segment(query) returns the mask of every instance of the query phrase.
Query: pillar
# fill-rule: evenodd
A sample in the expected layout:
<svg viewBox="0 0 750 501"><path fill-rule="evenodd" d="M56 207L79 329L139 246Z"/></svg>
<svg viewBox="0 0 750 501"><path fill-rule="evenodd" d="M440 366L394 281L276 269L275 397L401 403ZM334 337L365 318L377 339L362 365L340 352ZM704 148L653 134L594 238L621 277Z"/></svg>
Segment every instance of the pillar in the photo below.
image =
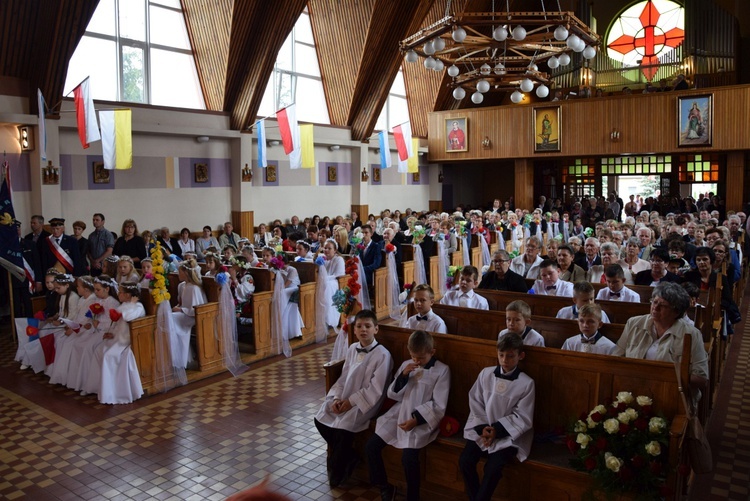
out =
<svg viewBox="0 0 750 501"><path fill-rule="evenodd" d="M516 208L527 209L532 209L534 206L533 192L534 186L534 167L532 159L515 159L515 182L514 199Z"/></svg>
<svg viewBox="0 0 750 501"><path fill-rule="evenodd" d="M726 210L742 211L746 201L744 198L744 152L731 152L727 154L727 160L725 180L726 184Z"/></svg>

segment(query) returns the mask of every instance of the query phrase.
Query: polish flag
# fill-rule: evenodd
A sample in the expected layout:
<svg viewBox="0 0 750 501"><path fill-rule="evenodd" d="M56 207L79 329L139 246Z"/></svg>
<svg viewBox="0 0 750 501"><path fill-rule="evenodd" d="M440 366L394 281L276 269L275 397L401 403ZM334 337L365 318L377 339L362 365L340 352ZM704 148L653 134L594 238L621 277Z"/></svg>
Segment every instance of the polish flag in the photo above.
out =
<svg viewBox="0 0 750 501"><path fill-rule="evenodd" d="M280 133L285 153L290 157L290 168L297 169L301 167L301 147L300 130L297 122L295 104L278 111L276 115Z"/></svg>
<svg viewBox="0 0 750 501"><path fill-rule="evenodd" d="M77 123L79 138L84 149L88 148L90 143L101 139L96 116L93 98L90 90L89 81L89 76L73 90L76 110Z"/></svg>
<svg viewBox="0 0 750 501"><path fill-rule="evenodd" d="M407 163L409 158L413 156L412 147L412 138L410 122L407 122L393 127L392 131L394 135L394 139L398 153L399 160L398 165L398 171L403 173L408 172L408 168Z"/></svg>

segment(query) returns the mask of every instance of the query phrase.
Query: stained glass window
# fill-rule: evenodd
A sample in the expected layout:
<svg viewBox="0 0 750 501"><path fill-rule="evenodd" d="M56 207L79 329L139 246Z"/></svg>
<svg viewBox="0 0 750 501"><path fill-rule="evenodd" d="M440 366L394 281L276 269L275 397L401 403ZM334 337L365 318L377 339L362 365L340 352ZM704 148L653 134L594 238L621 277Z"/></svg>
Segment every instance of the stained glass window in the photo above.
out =
<svg viewBox="0 0 750 501"><path fill-rule="evenodd" d="M684 8L672 0L648 0L639 2L626 9L611 25L607 38L607 52L610 58L622 62L624 66L643 66L642 71L647 80L651 81L658 70L659 58L680 45L684 40Z"/></svg>

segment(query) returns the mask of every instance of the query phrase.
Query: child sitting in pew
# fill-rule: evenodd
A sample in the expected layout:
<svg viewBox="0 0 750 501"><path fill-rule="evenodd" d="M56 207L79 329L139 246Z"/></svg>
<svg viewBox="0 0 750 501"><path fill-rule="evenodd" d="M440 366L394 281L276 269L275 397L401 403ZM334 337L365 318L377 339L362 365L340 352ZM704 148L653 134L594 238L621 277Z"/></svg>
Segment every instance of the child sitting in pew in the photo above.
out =
<svg viewBox="0 0 750 501"><path fill-rule="evenodd" d="M595 298L595 292L592 284L586 281L579 281L574 284L573 289L573 304L574 305L562 308L557 313L556 318L577 320L580 309L586 304L594 304ZM611 323L605 311L602 311L602 323Z"/></svg>
<svg viewBox="0 0 750 501"><path fill-rule="evenodd" d="M498 366L483 369L469 393L470 414L464 429L465 447L459 459L459 464L470 501L490 501L502 475L503 468L515 457L522 462L528 457L533 439L533 421L535 398L535 382L518 368L518 363L525 357L524 342L518 335L511 334L501 338L497 344ZM481 457L485 457L484 475L480 483L477 471L477 465Z"/></svg>
<svg viewBox="0 0 750 501"><path fill-rule="evenodd" d="M417 314L408 318L402 327L412 330L424 330L430 332L443 333L447 333L447 328L445 322L439 316L432 312L431 307L434 303L434 292L430 285L426 284L419 284L414 288L413 299L414 304Z"/></svg>
<svg viewBox="0 0 750 501"><path fill-rule="evenodd" d="M482 296L475 293L474 290L478 285L479 281L479 273L476 267L469 265L463 267L460 272L459 283L459 289L448 291L444 297L440 299L440 304L470 308L488 310L489 306L487 300Z"/></svg>
<svg viewBox="0 0 750 501"><path fill-rule="evenodd" d="M382 451L387 444L402 450L402 459L407 485L406 501L418 501L420 497L420 474L419 451L437 437L440 422L445 414L450 387L450 368L435 358L434 338L426 331L415 331L410 335L407 346L411 358L402 363L395 378L388 389L387 396L397 403L378 419L375 432L366 445L366 450L371 483L381 489L381 499L394 500L396 492L395 487L388 483L386 472L382 457Z"/></svg>
<svg viewBox="0 0 750 501"><path fill-rule="evenodd" d="M517 300L508 304L506 308L506 329L500 332L498 336L498 342L507 335L512 334L518 335L522 340L525 345L545 347L544 339L541 334L536 331L530 326L531 322L531 310L529 305L525 301Z"/></svg>
<svg viewBox="0 0 750 501"><path fill-rule="evenodd" d="M358 342L351 345L348 349L341 375L331 388L314 420L315 426L328 445L327 468L330 486L335 487L346 481L354 470L359 460L352 446L355 434L366 429L380 407L385 396L385 389L392 375L392 359L389 351L375 340L378 329L378 319L372 310L362 310L356 315L353 327Z"/></svg>
<svg viewBox="0 0 750 501"><path fill-rule="evenodd" d="M608 355L614 350L615 344L610 340L602 335L599 331L602 324L602 311L600 306L596 303L583 305L579 311L578 320L580 335L573 336L567 339L562 346L562 350L576 351L581 352Z"/></svg>
<svg viewBox="0 0 750 501"><path fill-rule="evenodd" d="M597 295L596 300L605 300L640 303L640 295L625 286L625 277L623 268L618 264L611 264L606 267L604 271L604 275L606 279L607 287L602 288Z"/></svg>
<svg viewBox="0 0 750 501"><path fill-rule="evenodd" d="M539 266L540 279L536 280L533 287L530 292L539 295L562 296L573 297L573 284L559 279L559 266L556 261L549 259L544 259Z"/></svg>
<svg viewBox="0 0 750 501"><path fill-rule="evenodd" d="M151 285L151 281L154 279L153 272L153 263L152 258L148 257L141 260L141 271L144 277L140 280L139 287L149 289Z"/></svg>
<svg viewBox="0 0 750 501"><path fill-rule="evenodd" d="M697 302L700 295L700 291L699 287L695 284L691 282L684 282L680 285L683 287L690 297L690 308L695 309L696 307L700 308L704 308L704 306ZM688 316L686 313L680 320L691 326L695 326L695 321Z"/></svg>

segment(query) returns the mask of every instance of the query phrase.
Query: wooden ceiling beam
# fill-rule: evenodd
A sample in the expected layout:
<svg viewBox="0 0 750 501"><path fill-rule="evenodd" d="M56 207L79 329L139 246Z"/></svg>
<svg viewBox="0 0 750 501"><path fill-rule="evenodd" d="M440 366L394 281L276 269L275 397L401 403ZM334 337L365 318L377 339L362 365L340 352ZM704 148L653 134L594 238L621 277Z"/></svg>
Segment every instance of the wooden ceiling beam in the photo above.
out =
<svg viewBox="0 0 750 501"><path fill-rule="evenodd" d="M377 0L371 17L357 78L353 91L347 124L351 127L352 139L364 141L371 135L402 61L398 48L398 43L419 28L435 0L394 1L390 0Z"/></svg>
<svg viewBox="0 0 750 501"><path fill-rule="evenodd" d="M274 2L266 0L235 1L232 16L224 100L224 110L230 113L230 124L233 129L243 130L251 126L255 119L269 78L273 70L278 52L304 9L308 0L288 0L281 2Z"/></svg>
<svg viewBox="0 0 750 501"><path fill-rule="evenodd" d="M197 72L207 110L218 111L223 111L232 16L234 0L217 0L213 2L207 2L203 0L181 0L187 30L194 56Z"/></svg>

